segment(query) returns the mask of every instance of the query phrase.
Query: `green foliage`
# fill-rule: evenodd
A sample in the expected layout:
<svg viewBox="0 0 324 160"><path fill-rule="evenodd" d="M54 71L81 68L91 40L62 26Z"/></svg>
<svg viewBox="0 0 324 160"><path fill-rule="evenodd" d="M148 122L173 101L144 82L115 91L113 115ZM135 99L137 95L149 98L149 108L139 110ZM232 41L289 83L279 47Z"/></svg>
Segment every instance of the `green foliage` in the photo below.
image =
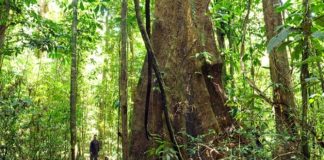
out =
<svg viewBox="0 0 324 160"><path fill-rule="evenodd" d="M280 13L281 12L282 12L288 8L292 6L293 2L292 4L291 0L287 0L283 5L279 6L276 8L276 12Z"/></svg>
<svg viewBox="0 0 324 160"><path fill-rule="evenodd" d="M277 35L270 40L267 47L267 51L268 53L272 53L273 50L283 44L286 39L287 39L290 34L290 33L294 31L295 30L289 27L285 28L283 28Z"/></svg>
<svg viewBox="0 0 324 160"><path fill-rule="evenodd" d="M214 55L210 54L210 53L205 51L205 52L196 53L195 56L196 59L200 61L204 62L208 64L212 64L216 59Z"/></svg>
<svg viewBox="0 0 324 160"><path fill-rule="evenodd" d="M324 41L324 32L320 31L315 31L317 32L312 33L312 37L318 39L322 41Z"/></svg>
<svg viewBox="0 0 324 160"><path fill-rule="evenodd" d="M147 152L147 153L149 156L153 156L161 158L163 160L176 160L178 159L175 151L171 142L164 140L158 135L154 135L154 142L156 143L156 147L152 148L150 148Z"/></svg>

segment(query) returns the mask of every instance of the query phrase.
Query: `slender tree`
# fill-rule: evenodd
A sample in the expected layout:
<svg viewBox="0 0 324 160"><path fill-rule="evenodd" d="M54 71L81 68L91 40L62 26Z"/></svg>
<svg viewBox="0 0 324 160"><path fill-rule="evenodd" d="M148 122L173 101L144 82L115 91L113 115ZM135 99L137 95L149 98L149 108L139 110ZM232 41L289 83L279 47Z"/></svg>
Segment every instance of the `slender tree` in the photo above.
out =
<svg viewBox="0 0 324 160"><path fill-rule="evenodd" d="M217 42L219 50L222 54L223 67L222 74L222 82L224 85L225 87L227 84L226 77L227 73L226 68L226 63L225 65L226 60L225 59L227 58L225 54L224 53L226 49L225 42L226 31L228 27L225 23L224 21L220 21L219 24L220 25L216 28L216 32ZM226 14L227 10L223 9L221 9L218 11L222 14ZM213 2L212 5L212 6L216 4L217 3L222 3L222 1L220 0L215 0L214 4ZM219 18L221 18L220 16Z"/></svg>
<svg viewBox="0 0 324 160"><path fill-rule="evenodd" d="M309 95L307 82L306 80L310 75L309 76L308 62L306 61L309 57L311 53L311 41L310 43L311 28L312 24L311 23L311 8L310 3L311 5L311 0L303 0L304 14L302 26L303 34L303 43L302 62L300 76L301 87L302 103L302 122L301 141L303 158L305 159L309 159L310 158L310 154L308 144L308 136L307 119L308 103L308 99Z"/></svg>
<svg viewBox="0 0 324 160"><path fill-rule="evenodd" d="M73 13L72 32L71 47L72 51L71 58L72 58L71 65L71 75L70 94L70 134L71 142L70 140L71 146L71 159L74 160L76 159L76 152L77 138L76 119L76 115L77 95L77 74L78 76L77 69L77 61L78 57L77 50L77 23L78 25L77 10L78 0L74 0L72 1Z"/></svg>
<svg viewBox="0 0 324 160"><path fill-rule="evenodd" d="M108 68L108 59L106 58L105 57L104 62L102 69L102 77L100 89L101 92L99 92L99 109L98 120L97 122L99 134L98 139L100 140L102 148L101 146L101 151L105 151L106 144L103 142L105 142L106 132L105 133L106 126L105 128L106 121L105 117L106 113L107 99L107 93L105 92L108 92L107 82ZM107 50L106 48L105 50Z"/></svg>
<svg viewBox="0 0 324 160"><path fill-rule="evenodd" d="M3 49L4 47L5 33L8 27L8 20L10 8L10 1L8 0L4 0L0 2L0 34L0 74L1 72L4 57L4 53Z"/></svg>
<svg viewBox="0 0 324 160"><path fill-rule="evenodd" d="M275 112L276 129L278 133L282 136L286 133L291 137L295 137L297 136L294 112L296 108L295 104L294 95L291 83L291 71L290 73L288 58L286 50L275 49L269 54L270 68L270 72L271 78L273 85L273 105ZM263 0L263 6L264 18L266 30L266 36L268 41L278 34L276 27L283 25L281 13L276 12L275 9L276 5L281 3L279 0ZM289 159L297 154L296 149L297 151L297 142L292 140L293 141L287 141L280 137L280 141L278 138L279 145L274 155L274 156L278 156L283 154L293 152L290 154L285 154L285 156L280 156L280 158L285 159Z"/></svg>
<svg viewBox="0 0 324 160"><path fill-rule="evenodd" d="M121 108L122 128L122 146L123 160L127 160L128 158L128 136L127 121L128 123L127 116L127 88L127 38L127 0L122 0L122 4L121 19L122 19L121 24L121 52L120 57L121 66L120 75L120 100Z"/></svg>

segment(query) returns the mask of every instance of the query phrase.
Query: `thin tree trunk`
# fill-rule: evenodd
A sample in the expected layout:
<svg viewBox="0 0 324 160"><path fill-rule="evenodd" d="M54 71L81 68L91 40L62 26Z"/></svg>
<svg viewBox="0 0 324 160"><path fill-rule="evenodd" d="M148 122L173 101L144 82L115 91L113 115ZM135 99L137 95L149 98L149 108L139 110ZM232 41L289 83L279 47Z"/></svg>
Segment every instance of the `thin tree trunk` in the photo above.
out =
<svg viewBox="0 0 324 160"><path fill-rule="evenodd" d="M85 136L86 138L85 133L85 127L87 123L86 122L86 118L85 114L88 112L85 112L85 108L87 107L83 107L82 109L82 113L81 118L82 116L81 123L81 135L80 139L81 137L80 143L82 143L81 146L80 151L81 149L81 154L80 152L81 157L84 157L86 145L84 144L86 144L85 139L86 141ZM83 104L82 106L84 106Z"/></svg>
<svg viewBox="0 0 324 160"><path fill-rule="evenodd" d="M9 26L7 26L10 8L10 2L9 0L5 0L0 3L0 14L1 12L0 18L1 22L0 23L0 72L1 74L3 64L4 56L4 50L5 33L8 27Z"/></svg>
<svg viewBox="0 0 324 160"><path fill-rule="evenodd" d="M76 114L77 94L77 61L78 57L77 52L77 26L78 22L77 15L77 10L78 0L74 0L72 1L73 13L72 33L72 37L71 44L72 51L71 58L72 56L71 69L71 79L70 98L70 125L71 143L71 159L74 160L76 159L76 150L75 150L77 142L77 138L76 119Z"/></svg>
<svg viewBox="0 0 324 160"><path fill-rule="evenodd" d="M101 138L103 141L108 143L105 143L105 146L103 146L104 152L104 154L106 154L110 155L111 153L111 139L113 139L110 129L115 125L111 125L111 123L106 124L107 120L107 117L111 117L112 116L112 112L105 109L104 119L104 129L103 131L106 136ZM108 24L109 20L109 12L107 12L107 14L105 17L105 34L104 38L105 44L105 51L106 55L109 55L109 51L114 47L110 47L109 45L113 46L113 44L110 44L109 41L109 29L110 29ZM109 71L108 67L110 64L108 58L105 58L104 63L104 68L106 68L102 71L106 72L105 81L103 81L102 86L103 84L105 96L102 97L105 98L105 107L107 106L107 101L106 97L108 97L109 96L108 87L109 89L107 75L109 76Z"/></svg>
<svg viewBox="0 0 324 160"><path fill-rule="evenodd" d="M46 0L39 0L38 2L39 8L39 12L40 16L44 17L45 15L48 11L48 1Z"/></svg>
<svg viewBox="0 0 324 160"><path fill-rule="evenodd" d="M102 153L105 151L104 148L106 146L105 141L106 134L105 133L105 121L106 109L105 109L107 102L106 104L107 84L107 78L108 66L107 68L108 63L108 59L106 58L105 57L102 71L102 75L101 88L99 94L100 99L99 100L99 113L98 117L97 126L99 133L98 140L99 138Z"/></svg>
<svg viewBox="0 0 324 160"><path fill-rule="evenodd" d="M269 53L270 68L270 72L271 78L273 85L273 98L275 114L276 128L277 132L281 137L288 133L290 137L296 137L297 136L294 112L296 108L295 104L294 95L291 83L291 73L289 69L289 65L288 58L286 50L279 51L275 49L273 52ZM264 22L265 20L266 34L268 41L275 36L279 32L276 32L276 27L283 25L281 14L276 12L275 8L277 4L280 4L279 0L263 0ZM289 154L285 156L279 157L282 159L288 159L299 154L296 151L298 146L297 141L288 141L283 138L278 137L278 141L279 145L275 151L274 156L282 155L283 153L294 152L294 154Z"/></svg>
<svg viewBox="0 0 324 160"><path fill-rule="evenodd" d="M316 64L318 69L320 81L321 83L321 87L323 93L324 91L324 79L321 63L321 61L317 61Z"/></svg>
<svg viewBox="0 0 324 160"><path fill-rule="evenodd" d="M231 27L233 16L234 18L233 13L232 14L230 11L231 17L228 21L228 30L227 35L229 46L230 52L231 54L229 56L229 69L231 80L231 87L229 87L233 90L235 90L235 84L234 71L235 73L234 68L234 64L233 53L237 52L236 51L235 48L233 44L234 43L232 26Z"/></svg>
<svg viewBox="0 0 324 160"><path fill-rule="evenodd" d="M135 61L135 57L134 44L134 39L133 35L132 30L129 30L128 34L129 38L128 37L129 43L129 50L131 54L130 59L129 73L130 73L129 77L133 77L135 76L135 72L134 68L135 69L134 65ZM129 80L129 86L131 87L129 87L132 92L135 86L135 83L134 78L130 79Z"/></svg>
<svg viewBox="0 0 324 160"><path fill-rule="evenodd" d="M306 61L310 55L310 45L311 23L311 18L310 16L311 12L311 8L310 3L311 5L311 0L303 0L304 13L304 17L302 25L304 39L303 40L303 47L304 49L302 53L302 61L300 77L302 97L302 124L301 139L302 153L304 157L302 158L306 159L310 159L310 154L308 144L308 130L306 126L307 124L307 120L308 100L308 94L309 94L308 90L308 86L306 80L309 76L308 62L306 62Z"/></svg>
<svg viewBox="0 0 324 160"><path fill-rule="evenodd" d="M128 138L127 111L127 83L127 20L127 0L122 0L122 4L121 19L122 19L121 26L121 62L120 83L120 100L121 108L122 128L122 146L123 160L127 160L128 158Z"/></svg>
<svg viewBox="0 0 324 160"><path fill-rule="evenodd" d="M323 63L321 59L316 61L316 66L318 70L319 78L321 86L322 92L324 92L324 78L322 69L322 65L320 64L324 64ZM319 51L315 49L313 50L316 56L320 56Z"/></svg>
<svg viewBox="0 0 324 160"><path fill-rule="evenodd" d="M227 83L226 78L226 66L225 62L226 56L224 53L226 48L225 47L225 39L226 31L225 31L228 26L227 27L225 23L221 21L220 24L220 25L216 30L217 40L220 52L223 53L222 58L223 63L222 70L222 82L224 85L224 86L228 85L225 83ZM222 12L223 13L227 11L222 9L218 12ZM213 4L217 3L221 1L217 0L215 1L217 2L213 3Z"/></svg>

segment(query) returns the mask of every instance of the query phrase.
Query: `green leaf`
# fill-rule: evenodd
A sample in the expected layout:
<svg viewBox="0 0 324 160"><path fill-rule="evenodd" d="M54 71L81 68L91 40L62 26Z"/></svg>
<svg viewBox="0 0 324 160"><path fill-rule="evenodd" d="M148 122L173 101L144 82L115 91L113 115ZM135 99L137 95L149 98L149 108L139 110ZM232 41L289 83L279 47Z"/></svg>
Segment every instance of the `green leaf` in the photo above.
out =
<svg viewBox="0 0 324 160"><path fill-rule="evenodd" d="M213 63L216 59L213 55L206 51L202 51L204 52L197 53L195 54L195 58L199 59L198 60L206 62L208 64L212 64L212 61Z"/></svg>
<svg viewBox="0 0 324 160"><path fill-rule="evenodd" d="M95 13L98 14L100 8L99 4L94 10Z"/></svg>
<svg viewBox="0 0 324 160"><path fill-rule="evenodd" d="M171 159L169 155L167 154L165 158L167 159L165 160L170 160Z"/></svg>
<svg viewBox="0 0 324 160"><path fill-rule="evenodd" d="M318 39L322 41L324 41L324 32L320 31L315 31L317 32L312 33L312 37Z"/></svg>
<svg viewBox="0 0 324 160"><path fill-rule="evenodd" d="M275 48L280 46L293 30L289 27L287 28L283 28L285 29L281 30L281 32L270 40L267 46L267 52L270 54L273 50Z"/></svg>
<svg viewBox="0 0 324 160"><path fill-rule="evenodd" d="M289 45L293 42L289 40L290 41L286 41L281 44L277 49L279 50L277 51L284 51L288 45Z"/></svg>
<svg viewBox="0 0 324 160"><path fill-rule="evenodd" d="M292 5L291 0L288 0L288 1L283 4L283 5L276 8L275 10L278 14L279 13L285 10L291 6Z"/></svg>
<svg viewBox="0 0 324 160"><path fill-rule="evenodd" d="M315 94L311 94L309 97L309 98L313 98L313 99L317 97L320 97L320 95L316 93Z"/></svg>
<svg viewBox="0 0 324 160"><path fill-rule="evenodd" d="M310 78L306 78L305 81L308 82L314 82L318 81L318 78L316 77L308 77Z"/></svg>
<svg viewBox="0 0 324 160"><path fill-rule="evenodd" d="M310 104L314 103L315 99L311 98L310 100L309 98L309 104Z"/></svg>
<svg viewBox="0 0 324 160"><path fill-rule="evenodd" d="M314 21L315 23L316 24L320 26L324 27L324 16L323 15L319 15L321 16L318 16L318 18L313 18L316 20Z"/></svg>
<svg viewBox="0 0 324 160"><path fill-rule="evenodd" d="M82 0L80 3L80 9L83 10L84 10L84 6Z"/></svg>
<svg viewBox="0 0 324 160"><path fill-rule="evenodd" d="M299 43L294 47L294 50L291 54L293 60L298 60L299 59L302 52L302 41L297 42Z"/></svg>

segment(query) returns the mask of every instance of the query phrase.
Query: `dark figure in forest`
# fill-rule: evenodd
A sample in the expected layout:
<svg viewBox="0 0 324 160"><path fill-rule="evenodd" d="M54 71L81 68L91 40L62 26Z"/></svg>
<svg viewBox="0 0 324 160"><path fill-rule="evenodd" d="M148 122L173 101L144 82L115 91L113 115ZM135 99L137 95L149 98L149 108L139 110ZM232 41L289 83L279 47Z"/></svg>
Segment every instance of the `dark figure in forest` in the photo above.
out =
<svg viewBox="0 0 324 160"><path fill-rule="evenodd" d="M93 139L90 144L90 160L97 160L98 158L98 154L100 149L100 145L98 140L96 139L97 135L94 135Z"/></svg>

